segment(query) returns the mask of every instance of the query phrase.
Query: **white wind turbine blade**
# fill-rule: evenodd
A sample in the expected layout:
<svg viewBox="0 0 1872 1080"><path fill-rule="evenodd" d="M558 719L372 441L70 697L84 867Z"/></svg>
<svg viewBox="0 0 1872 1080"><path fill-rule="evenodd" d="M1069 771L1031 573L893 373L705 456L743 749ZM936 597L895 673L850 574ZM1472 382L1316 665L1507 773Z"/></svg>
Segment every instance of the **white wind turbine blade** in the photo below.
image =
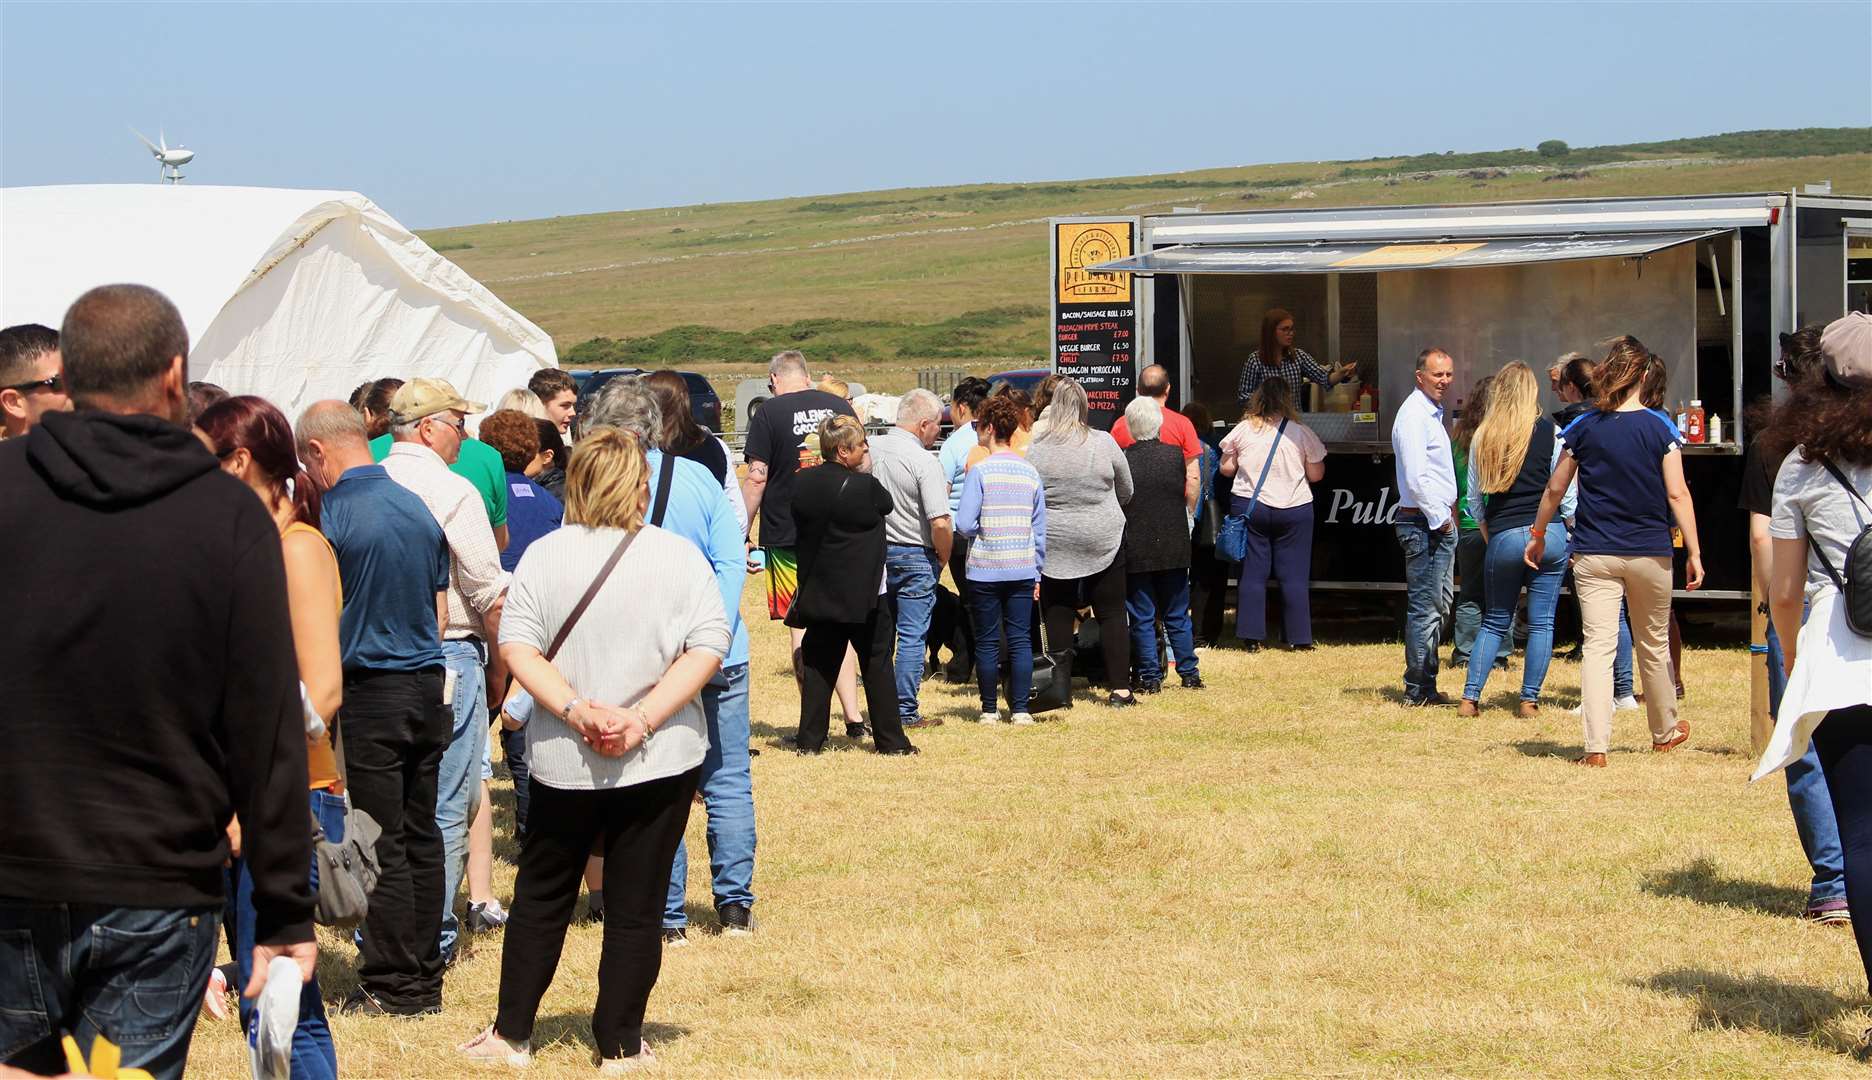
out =
<svg viewBox="0 0 1872 1080"><path fill-rule="evenodd" d="M163 127L159 125L159 142L162 152L166 154L168 149L166 145L166 135L164 132Z"/></svg>
<svg viewBox="0 0 1872 1080"><path fill-rule="evenodd" d="M156 144L147 139L148 138L132 127L132 131L143 144L150 150L152 154L161 157L162 152Z"/></svg>

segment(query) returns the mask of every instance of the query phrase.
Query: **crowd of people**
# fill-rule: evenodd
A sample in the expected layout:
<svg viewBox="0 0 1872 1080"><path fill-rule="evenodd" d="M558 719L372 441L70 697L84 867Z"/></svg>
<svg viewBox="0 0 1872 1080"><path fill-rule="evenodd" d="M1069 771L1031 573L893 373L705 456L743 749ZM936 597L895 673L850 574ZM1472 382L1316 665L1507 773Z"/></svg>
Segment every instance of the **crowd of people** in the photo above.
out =
<svg viewBox="0 0 1872 1080"><path fill-rule="evenodd" d="M153 1076L180 1076L199 1008L234 986L250 1046L275 1075L335 1077L338 1061L315 972L314 919L338 884L315 850L354 839L375 863L367 914L356 927L358 989L339 1008L371 1017L437 1014L446 972L476 934L502 930L498 1011L459 1051L467 1061L526 1066L537 1014L578 907L605 928L591 1021L598 1069L618 1072L646 1061L643 1021L664 950L687 943L685 828L693 802L704 808L715 918L723 934L754 934L755 808L749 746L749 635L739 604L750 573L763 575L769 619L787 625L798 696L797 752L824 752L835 698L849 739L895 757L919 752L910 735L945 722L920 699L935 671L979 689L979 723L1025 725L1072 702L1075 677L1124 709L1168 682L1202 691L1201 650L1222 644L1227 573L1238 573L1235 635L1251 651L1268 641L1268 581L1280 587L1282 640L1311 650L1312 486L1325 477L1327 450L1296 408L1300 384L1353 378L1292 349L1292 315L1273 311L1243 377L1241 419L1223 434L1200 406L1172 409L1170 373L1150 366L1111 432L1094 423L1085 387L1055 374L1028 392L968 377L945 402L927 389L904 394L890 429L868 435L835 379L816 380L797 350L771 358L771 397L747 423L743 461L696 420L677 372L611 379L582 408L571 376L546 369L487 408L440 379L381 377L288 418L273 403L186 380L188 337L174 305L144 286L110 285L81 296L60 326L0 330L0 550L34 619L9 624L15 704L0 719L17 767L0 800L13 839L0 855L0 931L19 962L0 970L0 1061L37 1072L60 1067L59 1036L106 1037ZM1564 580L1570 573L1582 620L1582 765L1606 766L1613 715L1641 690L1655 751L1687 741L1670 615L1674 555L1691 590L1704 575L1676 425L1660 411L1664 362L1625 336L1597 360L1566 356L1548 373L1566 408L1543 415L1535 371L1515 361L1488 376L1452 433L1443 410L1456 359L1426 348L1392 427L1406 593L1403 701L1479 714L1490 673L1507 665L1527 594L1519 715L1538 716ZM1778 731L1762 769L1785 766L1797 826L1814 868L1811 919L1847 923L1855 895L1872 905L1872 650L1862 621L1872 563L1872 319L1859 315L1787 339L1777 372L1790 391L1750 447L1743 500L1771 615ZM493 890L493 730L514 784L518 867L509 909ZM1457 700L1436 687L1446 630L1466 675ZM1852 924L1872 973L1872 928ZM1219 547L1229 532L1243 536L1238 562ZM213 967L221 931L233 971Z"/></svg>

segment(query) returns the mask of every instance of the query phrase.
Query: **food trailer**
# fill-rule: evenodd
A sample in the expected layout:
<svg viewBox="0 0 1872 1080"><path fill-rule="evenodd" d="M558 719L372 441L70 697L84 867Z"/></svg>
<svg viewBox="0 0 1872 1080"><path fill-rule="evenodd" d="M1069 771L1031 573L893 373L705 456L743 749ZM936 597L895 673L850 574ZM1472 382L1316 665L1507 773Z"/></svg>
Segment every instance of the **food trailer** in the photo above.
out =
<svg viewBox="0 0 1872 1080"><path fill-rule="evenodd" d="M1698 513L1707 582L1694 598L1740 600L1751 590L1745 529L1735 508L1747 431L1743 405L1772 392L1779 333L1865 309L1872 286L1872 197L1775 193L1426 206L1335 208L1058 219L1051 223L1055 369L1085 382L1097 421L1108 428L1130 398L1137 369L1153 362L1170 370L1177 402L1201 401L1220 422L1239 416L1238 379L1268 309L1283 308L1295 316L1295 344L1325 365L1352 361L1359 377L1329 393L1310 387L1303 419L1329 447L1325 480L1315 488L1314 588L1362 590L1403 589L1402 557L1389 529L1397 508L1390 420L1413 387L1416 356L1436 346L1454 356L1457 374L1444 402L1452 420L1475 382L1515 359L1541 373L1565 352L1602 356L1607 339L1632 333L1670 365L1666 410L1698 400L1721 437L1685 446L1687 477ZM1561 407L1541 378L1544 408Z"/></svg>

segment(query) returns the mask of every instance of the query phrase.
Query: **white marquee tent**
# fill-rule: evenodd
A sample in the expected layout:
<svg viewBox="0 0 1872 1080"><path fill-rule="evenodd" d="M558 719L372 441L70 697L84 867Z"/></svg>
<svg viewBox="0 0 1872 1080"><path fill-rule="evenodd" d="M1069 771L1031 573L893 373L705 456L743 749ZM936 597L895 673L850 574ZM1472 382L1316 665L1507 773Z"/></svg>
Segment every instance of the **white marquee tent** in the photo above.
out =
<svg viewBox="0 0 1872 1080"><path fill-rule="evenodd" d="M113 282L147 283L178 305L191 339L190 377L270 399L291 417L315 399L347 397L358 383L381 376L445 378L471 399L488 402L558 360L550 337L360 194L341 191L145 184L0 188L0 326L36 321L57 328L68 305L91 286Z"/></svg>

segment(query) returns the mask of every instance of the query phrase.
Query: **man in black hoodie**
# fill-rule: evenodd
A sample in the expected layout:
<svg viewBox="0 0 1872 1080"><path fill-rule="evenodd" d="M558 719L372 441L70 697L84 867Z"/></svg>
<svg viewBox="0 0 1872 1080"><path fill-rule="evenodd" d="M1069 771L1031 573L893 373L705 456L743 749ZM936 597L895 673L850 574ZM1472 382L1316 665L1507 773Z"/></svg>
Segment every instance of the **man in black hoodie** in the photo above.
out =
<svg viewBox="0 0 1872 1080"><path fill-rule="evenodd" d="M0 804L0 1060L33 1071L63 1071L58 1037L70 1031L86 1054L99 1036L122 1048L122 1062L161 1077L180 1076L215 948L230 817L238 813L254 887L256 948L248 997L258 995L274 957L288 956L308 979L314 966L306 746L278 530L261 504L187 429L186 329L172 303L146 286L114 285L90 290L67 311L61 334L66 380L79 411L47 414L29 436L0 445L0 562L15 585L13 617L0 622L7 700L0 722L8 766Z"/></svg>

